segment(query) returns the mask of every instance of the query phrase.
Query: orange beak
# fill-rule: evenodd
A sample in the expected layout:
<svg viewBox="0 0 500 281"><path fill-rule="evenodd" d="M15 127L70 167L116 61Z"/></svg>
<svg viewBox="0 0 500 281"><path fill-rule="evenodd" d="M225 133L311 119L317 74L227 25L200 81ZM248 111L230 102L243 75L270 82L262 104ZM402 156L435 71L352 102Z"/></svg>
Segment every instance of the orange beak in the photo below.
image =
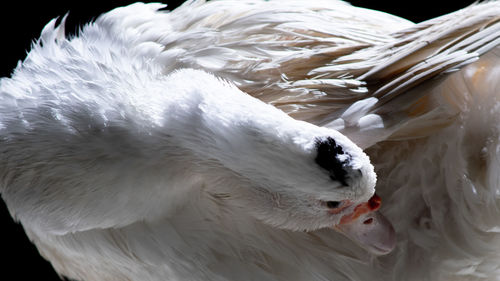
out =
<svg viewBox="0 0 500 281"><path fill-rule="evenodd" d="M380 208L381 204L381 198L376 194L374 194L370 199L368 202L357 205L354 210L353 213L346 215L343 216L340 221L340 224L346 224L354 220L358 219L361 215L376 211Z"/></svg>
<svg viewBox="0 0 500 281"><path fill-rule="evenodd" d="M396 244L396 237L394 229L389 221L381 214L377 211L381 205L381 198L377 195L375 193L369 201L358 205L354 208L353 212L342 217L339 224L333 227L336 230L342 233L368 251L376 255L382 255L390 253L394 248ZM343 210L353 204L344 204Z"/></svg>

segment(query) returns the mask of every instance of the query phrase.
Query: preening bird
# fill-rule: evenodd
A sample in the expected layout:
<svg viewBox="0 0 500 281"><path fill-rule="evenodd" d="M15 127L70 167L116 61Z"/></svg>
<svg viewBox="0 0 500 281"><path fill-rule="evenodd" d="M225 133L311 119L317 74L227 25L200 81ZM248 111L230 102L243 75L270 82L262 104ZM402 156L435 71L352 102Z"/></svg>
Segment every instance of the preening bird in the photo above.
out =
<svg viewBox="0 0 500 281"><path fill-rule="evenodd" d="M163 5L139 3L112 10L83 27L75 36L65 37L64 22L49 21L24 61L18 65L11 77L0 79L0 193L13 217L20 222L40 252L62 276L79 280L500 280L500 64L500 1L488 1L418 24L380 12L354 7L342 1L302 0L225 0L217 1L189 1L173 11L165 11Z"/></svg>

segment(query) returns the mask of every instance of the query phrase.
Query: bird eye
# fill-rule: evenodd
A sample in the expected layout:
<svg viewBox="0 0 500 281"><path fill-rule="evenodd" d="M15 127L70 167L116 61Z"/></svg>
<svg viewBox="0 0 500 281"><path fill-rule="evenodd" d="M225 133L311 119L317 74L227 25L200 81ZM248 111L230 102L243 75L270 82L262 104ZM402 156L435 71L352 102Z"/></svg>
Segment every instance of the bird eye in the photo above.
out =
<svg viewBox="0 0 500 281"><path fill-rule="evenodd" d="M326 204L328 208L333 209L339 207L339 206L341 202L337 201L327 201Z"/></svg>

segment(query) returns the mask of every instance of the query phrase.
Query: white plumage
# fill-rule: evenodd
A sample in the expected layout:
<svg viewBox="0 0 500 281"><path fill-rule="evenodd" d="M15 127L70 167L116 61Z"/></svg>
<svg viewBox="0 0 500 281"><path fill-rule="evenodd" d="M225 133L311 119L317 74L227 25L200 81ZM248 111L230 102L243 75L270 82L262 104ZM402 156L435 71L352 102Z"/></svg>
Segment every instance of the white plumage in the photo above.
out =
<svg viewBox="0 0 500 281"><path fill-rule="evenodd" d="M223 1L190 1L172 12L158 11L163 5L139 3L104 14L71 39L64 36L64 20L57 28L54 20L47 25L25 61L17 67L11 78L0 79L0 191L12 215L21 222L35 245L61 275L81 280L500 280L500 137L499 68L500 2L491 0L417 25L391 15L354 7L339 1L294 1L227 0ZM360 211L376 190L384 200L381 211L392 223L397 235L396 249L380 257L369 253L387 253L392 247L391 228L378 212ZM331 230L334 226L347 236ZM345 236L360 243L368 252Z"/></svg>

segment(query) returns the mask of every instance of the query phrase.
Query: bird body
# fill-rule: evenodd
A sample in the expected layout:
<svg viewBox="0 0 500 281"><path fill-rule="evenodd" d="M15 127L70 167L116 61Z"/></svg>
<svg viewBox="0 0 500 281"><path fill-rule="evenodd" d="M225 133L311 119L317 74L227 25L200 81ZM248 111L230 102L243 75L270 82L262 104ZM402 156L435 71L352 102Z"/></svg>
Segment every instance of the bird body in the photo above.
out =
<svg viewBox="0 0 500 281"><path fill-rule="evenodd" d="M139 3L107 12L70 39L64 36L64 18L58 27L54 19L44 29L40 39L11 77L0 79L0 191L12 215L21 222L35 245L61 275L83 280L496 280L500 266L498 147L498 114L500 7L498 0L479 4L417 25L384 13L353 7L341 1L257 1L227 1L189 1L173 12L159 11L163 5ZM373 203L374 188L384 200L381 211L395 227L397 247L388 254L392 239L385 218L376 212L357 214L358 206ZM362 218L342 227L349 215ZM341 228L342 235L331 228Z"/></svg>

